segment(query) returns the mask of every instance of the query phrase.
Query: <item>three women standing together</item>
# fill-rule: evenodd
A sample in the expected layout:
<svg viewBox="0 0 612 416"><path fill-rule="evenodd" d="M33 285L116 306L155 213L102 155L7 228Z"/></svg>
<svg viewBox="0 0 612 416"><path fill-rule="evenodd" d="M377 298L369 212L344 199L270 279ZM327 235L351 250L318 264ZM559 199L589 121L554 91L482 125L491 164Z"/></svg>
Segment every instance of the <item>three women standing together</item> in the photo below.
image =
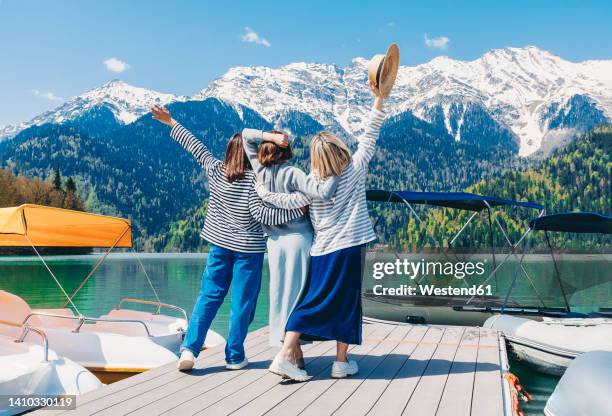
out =
<svg viewBox="0 0 612 416"><path fill-rule="evenodd" d="M230 329L226 351L227 369L238 369L248 365L242 344L254 315L256 299L259 291L266 236L270 271L270 344L282 348L270 366L270 371L299 382L309 378L305 369L299 341L337 340L337 356L332 368L332 377L340 378L357 373L357 364L347 357L348 344L361 344L361 284L365 245L375 239L366 206L365 185L366 174L384 116L382 112L383 97L373 81L369 83L375 97L368 130L357 142L357 150L353 155L341 139L329 132L322 132L314 136L310 144L311 171L308 175L288 163L292 156L289 138L282 133L247 129L233 136L227 146L225 162L215 159L205 146L173 119L167 110L157 107L152 109L154 118L172 127L171 136L196 157L209 178L210 198L204 228L201 234L211 245L200 291L182 348L179 369L189 370L202 347L205 335L230 286L232 286Z"/></svg>

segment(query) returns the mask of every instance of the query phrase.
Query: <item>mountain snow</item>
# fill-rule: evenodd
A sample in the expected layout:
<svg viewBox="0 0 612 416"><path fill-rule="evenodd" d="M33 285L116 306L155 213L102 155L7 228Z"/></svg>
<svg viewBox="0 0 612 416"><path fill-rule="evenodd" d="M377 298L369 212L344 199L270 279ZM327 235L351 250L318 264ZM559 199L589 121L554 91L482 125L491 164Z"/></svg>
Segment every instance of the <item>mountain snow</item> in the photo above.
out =
<svg viewBox="0 0 612 416"><path fill-rule="evenodd" d="M427 63L412 67L404 66L400 68L395 87L385 109L392 115L408 110L427 121L430 108L441 106L445 115L445 126L449 134L461 140L462 117L454 122L450 119L450 108L455 104L475 103L485 108L496 121L510 129L520 141L519 154L526 156L539 149L544 138L549 132L549 121L557 115L549 112L553 104L558 112L570 110L566 105L575 94L589 97L608 119L612 120L612 61L587 61L574 63L532 46L521 48L493 49L474 61L462 61L440 56ZM256 67L235 67L201 91L199 98L214 97L253 108L273 123L287 109L305 112L327 127L335 121L350 134L360 134L364 129L371 97L366 85L367 59L357 58L345 69L334 65L303 63L295 63L278 68Z"/></svg>
<svg viewBox="0 0 612 416"><path fill-rule="evenodd" d="M183 101L187 98L171 94L167 94L133 86L118 80L113 80L97 88L91 90L79 96L70 99L59 107L41 114L33 119L15 126L10 126L0 129L0 138L14 135L30 126L48 123L56 123L60 124L77 118L97 106L105 106L110 109L119 123L124 124L131 123L149 111L150 106L155 104L164 105L176 101Z"/></svg>
<svg viewBox="0 0 612 416"><path fill-rule="evenodd" d="M395 87L385 109L391 116L408 110L430 123L435 115L444 114L444 129L457 140L461 140L464 129L479 129L479 125L466 126L463 117L470 108L481 107L497 123L511 132L520 144L519 154L525 156L556 140L565 131L574 131L572 123L580 122L582 113L573 105L592 105L600 114L598 119L612 120L612 60L598 61L570 62L533 46L495 49L472 61L463 61L441 56L421 65L400 67ZM145 113L153 103L164 105L174 101L199 100L214 97L228 102L241 114L243 105L252 109L274 124L278 123L289 110L307 114L326 127L355 135L363 133L372 97L366 85L368 59L356 58L344 68L332 64L294 63L279 68L259 67L234 67L196 95L189 98L138 88L116 80L71 99L56 109L48 111L28 122L0 129L0 137L11 136L30 126L51 122L60 123L77 118L96 106L108 106L119 123L129 124ZM406 48L401 53L409 54L410 50ZM566 115L568 122L559 122Z"/></svg>

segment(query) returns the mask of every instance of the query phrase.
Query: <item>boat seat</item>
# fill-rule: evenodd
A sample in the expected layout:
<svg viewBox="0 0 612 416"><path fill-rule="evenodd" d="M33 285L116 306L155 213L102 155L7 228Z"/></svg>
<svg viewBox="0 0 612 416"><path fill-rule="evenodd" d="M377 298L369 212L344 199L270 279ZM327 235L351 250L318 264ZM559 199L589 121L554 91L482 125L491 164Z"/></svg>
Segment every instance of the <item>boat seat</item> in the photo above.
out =
<svg viewBox="0 0 612 416"><path fill-rule="evenodd" d="M154 314L147 312L125 309L113 309L108 314L100 316L100 318L116 319L137 320L145 322L153 336L158 336L171 334L181 330L185 330L187 325L184 319L160 314ZM129 325L129 332L139 336L142 331L142 327L139 323L130 325L124 324L127 332ZM114 328L120 328L119 324L108 323ZM104 323L97 323L98 327Z"/></svg>
<svg viewBox="0 0 612 416"><path fill-rule="evenodd" d="M28 315L33 312L33 311L25 300L18 296L4 290L0 290L0 320L21 324ZM42 324L38 317L31 317L29 323L33 326L41 326Z"/></svg>

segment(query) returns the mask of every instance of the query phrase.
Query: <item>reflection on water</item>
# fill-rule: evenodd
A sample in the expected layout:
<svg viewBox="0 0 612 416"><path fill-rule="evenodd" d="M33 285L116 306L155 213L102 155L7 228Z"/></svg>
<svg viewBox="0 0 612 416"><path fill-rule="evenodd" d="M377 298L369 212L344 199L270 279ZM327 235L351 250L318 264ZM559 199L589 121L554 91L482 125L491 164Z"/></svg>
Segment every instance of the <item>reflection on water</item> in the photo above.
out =
<svg viewBox="0 0 612 416"><path fill-rule="evenodd" d="M74 301L81 314L92 316L98 316L117 306L120 299L126 297L149 300L155 300L154 294L147 282L146 277L133 254L111 254L95 274L80 291ZM190 314L195 302L206 260L206 254L170 255L146 255L139 255L148 274L162 301L182 307ZM62 293L40 261L33 257L15 257L11 258L0 258L0 288L21 296L34 308L57 307L61 306L66 302L66 298ZM68 294L72 293L86 276L100 257L96 255L88 256L70 256L50 257L46 259L51 269L63 286ZM255 329L266 325L268 320L268 272L265 266L262 286L262 290L252 328ZM214 330L226 336L229 319L229 296L221 307L213 325ZM139 305L130 305L131 309Z"/></svg>

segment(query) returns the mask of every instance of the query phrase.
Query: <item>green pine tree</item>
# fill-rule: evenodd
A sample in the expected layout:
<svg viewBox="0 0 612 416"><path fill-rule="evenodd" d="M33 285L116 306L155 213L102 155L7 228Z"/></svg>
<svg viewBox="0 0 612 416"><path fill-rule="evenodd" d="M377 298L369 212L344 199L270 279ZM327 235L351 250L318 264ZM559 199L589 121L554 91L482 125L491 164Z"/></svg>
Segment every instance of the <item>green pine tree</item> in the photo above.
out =
<svg viewBox="0 0 612 416"><path fill-rule="evenodd" d="M58 166L57 165L54 171L53 185L56 190L61 190L62 188L61 175L60 170Z"/></svg>

